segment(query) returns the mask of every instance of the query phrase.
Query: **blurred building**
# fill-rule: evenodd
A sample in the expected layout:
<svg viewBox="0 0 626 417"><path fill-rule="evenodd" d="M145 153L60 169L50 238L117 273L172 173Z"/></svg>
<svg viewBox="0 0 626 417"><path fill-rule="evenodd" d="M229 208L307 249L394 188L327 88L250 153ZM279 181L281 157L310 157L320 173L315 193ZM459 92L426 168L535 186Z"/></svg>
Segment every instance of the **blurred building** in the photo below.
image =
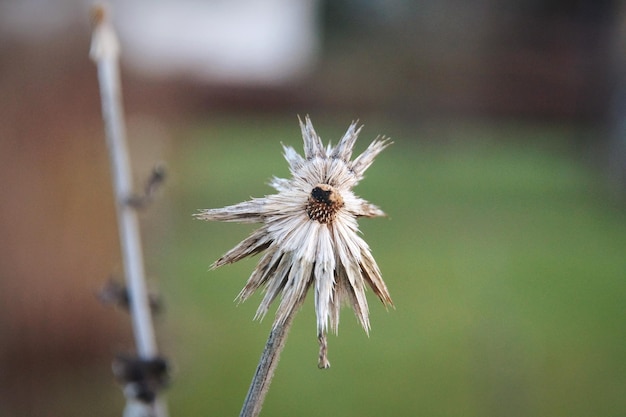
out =
<svg viewBox="0 0 626 417"><path fill-rule="evenodd" d="M288 103L307 102L341 106L374 108L411 117L432 114L461 114L515 117L564 117L585 120L606 114L614 77L622 4L608 0L598 1L520 0L503 3L495 0L476 0L468 2L423 0L365 1L344 0L323 2L316 0L159 1L138 0L133 2L112 1L113 17L123 43L124 65L144 79L154 79L156 88L176 82L194 84L207 93L208 99L251 99L258 104L258 91L268 92L268 98L282 97ZM89 31L85 19L89 5L75 0L55 1L28 0L23 2L11 1L0 3L0 33L5 39L18 37L41 46L51 39Z"/></svg>

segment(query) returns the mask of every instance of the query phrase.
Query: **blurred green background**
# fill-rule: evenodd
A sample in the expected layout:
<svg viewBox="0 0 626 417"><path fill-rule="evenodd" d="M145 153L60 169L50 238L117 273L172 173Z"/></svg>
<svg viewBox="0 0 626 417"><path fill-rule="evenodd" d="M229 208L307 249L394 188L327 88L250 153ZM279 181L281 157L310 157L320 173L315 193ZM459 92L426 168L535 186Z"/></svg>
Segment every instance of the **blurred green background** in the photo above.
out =
<svg viewBox="0 0 626 417"><path fill-rule="evenodd" d="M569 143L568 129L503 125L462 125L440 129L409 129L399 124L367 123L357 146L362 150L381 130L394 139L394 145L380 155L356 193L382 206L390 217L359 222L378 261L396 304L396 310L386 311L375 298L370 296L372 331L368 339L348 309L344 309L338 337L329 337L331 369L317 370L314 310L310 299L297 318L264 408L265 415L336 415L347 416L414 415L466 416L527 415L621 415L626 404L624 313L626 226L622 209L611 203L601 177L584 163ZM231 118L211 120L193 130L176 150L172 163L180 186L171 192L171 228L160 258L164 274L175 278L161 283L171 305L168 320L177 338L174 349L177 366L175 382L168 396L172 409L183 415L233 415L238 410L272 322L269 317L260 324L251 321L260 296L236 307L232 301L255 265L255 259L205 273L206 266L252 231L252 226L197 222L189 216L190 208L214 207L273 192L264 182L272 175L287 176L279 142L301 146L295 118ZM339 138L345 126L335 120L317 122L317 131L325 140Z"/></svg>
<svg viewBox="0 0 626 417"><path fill-rule="evenodd" d="M360 220L360 227L377 260L397 308L387 311L369 291L371 334L367 337L348 308L343 310L338 336L329 336L330 369L320 372L312 296L297 316L264 407L263 416L622 416L626 407L626 227L625 38L626 7L621 1L494 1L287 1L303 6L314 31L305 70L268 81L195 77L194 69L166 75L138 69L130 34L122 36L124 94L133 169L139 190L156 162L166 163L169 177L152 205L140 213L149 285L164 298L165 310L156 320L159 347L172 364L172 383L165 393L171 416L237 416L272 323L273 311L261 323L252 320L261 296L238 305L233 301L259 259L255 258L209 272L209 265L250 233L256 226L201 222L191 217L198 209L219 207L274 192L266 183L273 176L289 176L280 143L302 150L297 116L309 115L323 140L337 142L353 119L365 125L356 147L359 153L379 134L395 142L378 157L354 192L382 208L389 217ZM96 294L110 277L122 279L117 229L94 65L89 60L88 6L78 0L31 7L29 2L0 2L0 151L0 416L121 416L125 399L110 370L113 356L135 349L127 313L98 303ZM114 2L116 25L149 33L151 28L174 39L179 33L194 33L192 17L169 12L157 27L145 23L158 6L138 2ZM163 51L187 44L155 42ZM227 36L221 38L230 53L238 44ZM183 7L227 3L172 2ZM164 67L177 60L160 57ZM287 57L277 67L293 65Z"/></svg>

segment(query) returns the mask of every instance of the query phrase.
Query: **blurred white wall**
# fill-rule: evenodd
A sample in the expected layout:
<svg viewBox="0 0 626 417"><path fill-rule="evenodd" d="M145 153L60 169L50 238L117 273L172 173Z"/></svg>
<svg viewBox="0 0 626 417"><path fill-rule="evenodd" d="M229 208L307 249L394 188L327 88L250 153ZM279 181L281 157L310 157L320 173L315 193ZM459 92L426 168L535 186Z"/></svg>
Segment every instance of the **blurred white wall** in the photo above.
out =
<svg viewBox="0 0 626 417"><path fill-rule="evenodd" d="M319 42L319 31L317 21L317 0L209 0L161 1L143 0L129 1L119 0L114 3L120 34L123 40L126 61L132 66L154 75L186 75L202 80L242 84L281 84L306 73L314 64Z"/></svg>
<svg viewBox="0 0 626 417"><path fill-rule="evenodd" d="M315 64L319 46L320 31L318 20L319 0L111 0L110 4L115 25L121 38L124 64L149 76L162 77L191 77L197 81L251 85L281 85L307 74ZM88 11L93 1L81 0L6 0L0 3L0 36L24 37L31 41L45 41L50 37L66 32L69 27L88 23Z"/></svg>

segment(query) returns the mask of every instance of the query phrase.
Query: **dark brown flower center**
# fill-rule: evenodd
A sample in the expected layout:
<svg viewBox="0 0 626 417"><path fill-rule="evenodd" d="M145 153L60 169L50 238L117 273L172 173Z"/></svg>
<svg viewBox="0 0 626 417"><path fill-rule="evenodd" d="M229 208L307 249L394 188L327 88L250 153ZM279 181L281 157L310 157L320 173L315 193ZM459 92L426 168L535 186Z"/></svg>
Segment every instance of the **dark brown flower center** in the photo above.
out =
<svg viewBox="0 0 626 417"><path fill-rule="evenodd" d="M326 184L319 184L313 188L308 199L306 207L306 211L310 219L315 220L321 223L329 223L333 221L339 209L343 207L344 203L339 193L332 187Z"/></svg>

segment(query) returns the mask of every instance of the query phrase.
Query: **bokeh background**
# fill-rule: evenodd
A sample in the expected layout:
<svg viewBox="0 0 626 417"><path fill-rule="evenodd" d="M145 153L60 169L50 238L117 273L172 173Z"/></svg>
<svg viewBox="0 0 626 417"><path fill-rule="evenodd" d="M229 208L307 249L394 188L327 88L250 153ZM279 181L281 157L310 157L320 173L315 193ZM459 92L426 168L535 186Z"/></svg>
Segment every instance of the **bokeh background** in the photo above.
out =
<svg viewBox="0 0 626 417"><path fill-rule="evenodd" d="M626 409L626 158L625 103L626 5L621 1L498 0L374 0L160 1L112 1L113 18L122 42L124 95L134 173L140 190L154 163L165 162L170 176L153 205L141 213L146 267L152 289L161 293L166 309L156 320L159 346L173 364L172 383L166 393L171 416L237 415L271 325L271 315L261 323L251 321L260 296L238 306L233 301L254 266L256 258L210 272L207 266L251 232L254 226L198 222L190 216L200 208L217 207L273 192L266 184L271 175L288 176L280 142L301 148L297 116L310 115L322 139L336 142L353 119L365 124L357 151L379 134L391 137L395 144L381 154L355 192L385 209L389 218L361 220L361 228L380 266L397 308L387 311L370 295L372 330L367 338L348 308L343 311L339 337L329 337L331 369L318 371L314 312L310 299L297 316L262 414L270 416L623 416ZM129 318L123 311L99 304L96 294L111 276L121 278L122 270L95 68L89 57L89 3L75 0L0 2L0 371L0 416L120 416L125 401L109 370L114 354L134 351Z"/></svg>

